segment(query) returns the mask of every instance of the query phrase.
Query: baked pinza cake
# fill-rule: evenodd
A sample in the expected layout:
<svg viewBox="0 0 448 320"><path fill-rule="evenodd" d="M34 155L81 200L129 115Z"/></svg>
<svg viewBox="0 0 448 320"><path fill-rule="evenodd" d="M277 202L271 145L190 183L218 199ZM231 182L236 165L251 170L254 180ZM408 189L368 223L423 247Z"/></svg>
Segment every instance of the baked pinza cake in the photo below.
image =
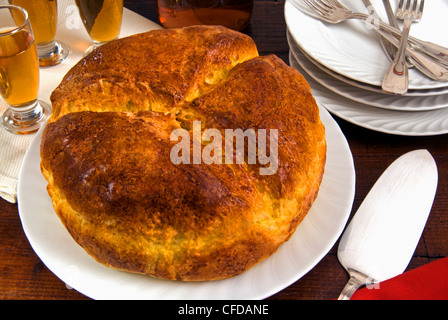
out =
<svg viewBox="0 0 448 320"><path fill-rule="evenodd" d="M164 279L195 281L224 279L240 274L269 257L291 236L308 212L317 196L324 170L326 155L326 140L317 105L303 76L274 55L259 56L253 40L246 35L218 26L194 26L185 28L156 30L113 41L101 47L75 65L51 95L53 114L43 133L41 144L41 169L48 183L47 189L60 220L77 243L97 261L109 267ZM258 144L265 137L266 158L270 152L271 164L261 161L262 149L256 149L257 161L250 161L249 135L245 140L244 162L219 161L218 135L222 135L222 146L227 142L227 130L255 131ZM193 159L194 155L205 154L213 140L213 162ZM238 155L236 141L233 149L222 153L222 159L235 159ZM207 129L213 129L213 139L202 139L198 145L193 138L205 133ZM276 169L262 175L261 168ZM173 161L173 149L175 154L183 161ZM173 132L184 133L173 140ZM185 147L176 149L182 139Z"/></svg>

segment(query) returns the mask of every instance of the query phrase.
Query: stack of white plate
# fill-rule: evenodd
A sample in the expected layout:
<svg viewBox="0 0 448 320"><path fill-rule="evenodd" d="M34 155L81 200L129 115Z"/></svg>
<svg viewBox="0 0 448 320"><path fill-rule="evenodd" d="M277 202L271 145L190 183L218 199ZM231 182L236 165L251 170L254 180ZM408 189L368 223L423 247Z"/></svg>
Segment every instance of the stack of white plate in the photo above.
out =
<svg viewBox="0 0 448 320"><path fill-rule="evenodd" d="M429 79L414 68L409 71L409 91L403 95L395 95L384 92L381 88L382 79L390 63L382 49L378 36L371 26L360 20L351 20L337 24L328 24L304 14L286 0L285 15L288 31L288 40L290 48L290 64L301 72L309 82L316 100L331 113L345 120L368 129L391 134L413 136L428 136L448 133L448 82L440 82ZM448 38L443 30L448 30L448 1L437 0L426 3L422 20L412 25L410 35L448 47ZM369 13L360 1L340 0L344 5L355 11ZM370 0L383 21L388 20L381 0ZM396 7L398 0L390 3Z"/></svg>

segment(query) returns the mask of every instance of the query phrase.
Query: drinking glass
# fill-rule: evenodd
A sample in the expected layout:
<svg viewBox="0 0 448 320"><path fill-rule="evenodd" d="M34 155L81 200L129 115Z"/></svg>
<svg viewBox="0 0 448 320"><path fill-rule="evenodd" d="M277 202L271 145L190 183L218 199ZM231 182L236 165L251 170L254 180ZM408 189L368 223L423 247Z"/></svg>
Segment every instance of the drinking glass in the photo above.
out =
<svg viewBox="0 0 448 320"><path fill-rule="evenodd" d="M36 44L27 11L20 7L13 5L0 5L0 95L9 107L2 116L1 121L5 128L13 133L22 134L27 134L37 131L44 122L51 115L51 108L48 104L37 100L39 88L39 67L37 49Z"/></svg>
<svg viewBox="0 0 448 320"><path fill-rule="evenodd" d="M93 42L93 45L86 51L86 55L96 48L108 42L118 38L121 29L123 13L123 0L77 0L75 1L80 13L81 19L89 35Z"/></svg>
<svg viewBox="0 0 448 320"><path fill-rule="evenodd" d="M57 0L9 0L9 3L24 8L28 13L33 30L37 46L39 61L39 65L43 67L57 65L61 63L68 57L69 51L67 45L60 41L55 39L57 27Z"/></svg>

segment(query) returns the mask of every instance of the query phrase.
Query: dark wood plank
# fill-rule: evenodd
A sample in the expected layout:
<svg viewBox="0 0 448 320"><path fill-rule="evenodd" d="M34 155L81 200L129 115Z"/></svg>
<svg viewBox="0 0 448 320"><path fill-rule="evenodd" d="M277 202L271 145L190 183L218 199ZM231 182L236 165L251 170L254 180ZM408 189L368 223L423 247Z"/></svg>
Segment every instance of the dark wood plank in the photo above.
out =
<svg viewBox="0 0 448 320"><path fill-rule="evenodd" d="M409 270L448 255L448 135L429 137L410 137L394 136L370 131L336 118L349 143L353 155L356 171L356 191L352 214L353 215L377 179L390 163L405 152L417 149L428 149L436 160L439 170L439 185L432 211L413 258L408 266ZM87 299L84 295L66 287L40 260L31 248L20 223L17 206L0 199L0 299ZM307 274L295 283L269 298L269 300L322 300L333 299L337 297L348 279L347 274L337 260L337 242L326 256ZM286 26L283 15L284 1L256 0L253 17L249 26L243 31L255 40L261 54L276 54L288 63L288 46L286 40ZM157 23L157 9L155 0L125 0L126 7Z"/></svg>

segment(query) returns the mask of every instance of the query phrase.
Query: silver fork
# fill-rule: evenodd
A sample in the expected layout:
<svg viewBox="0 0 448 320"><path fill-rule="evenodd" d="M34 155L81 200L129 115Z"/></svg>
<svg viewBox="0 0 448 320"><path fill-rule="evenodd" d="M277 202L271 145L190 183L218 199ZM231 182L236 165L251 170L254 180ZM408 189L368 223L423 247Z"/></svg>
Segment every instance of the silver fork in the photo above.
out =
<svg viewBox="0 0 448 320"><path fill-rule="evenodd" d="M380 44L383 49L383 50L387 57L391 62L394 61L397 51L397 49L393 44L383 37L380 37ZM381 20L379 16L373 6L370 0L362 0L365 6L374 17L374 19L378 19L375 21L379 21ZM395 26L391 23L389 23L393 26L397 28L397 26Z"/></svg>
<svg viewBox="0 0 448 320"><path fill-rule="evenodd" d="M366 21L370 21L371 17L363 13L353 12L345 7L336 0L287 0L298 9L311 16L317 18L326 22L335 24L350 19L360 19ZM417 69L430 78L437 81L448 81L448 49L440 46L433 50L446 50L446 56L444 51L439 51L438 55L431 52L419 52L415 50L419 48L418 46L406 46L406 52L411 59L412 57L412 62ZM379 27L373 29L397 47L399 47L399 40L401 37L401 30L395 28L381 21L377 21L376 26ZM433 59L433 55L438 58Z"/></svg>
<svg viewBox="0 0 448 320"><path fill-rule="evenodd" d="M390 65L383 80L382 89L388 92L398 94L405 94L408 89L409 80L408 75L408 67L405 59L405 55L410 29L412 23L421 19L423 12L424 0L413 0L400 0L396 14L397 18L404 20L404 25L398 51L394 61Z"/></svg>
<svg viewBox="0 0 448 320"><path fill-rule="evenodd" d="M339 23L349 19L359 19L365 21L371 21L371 16L366 14L352 11L336 0L287 0L298 9L314 17L333 24ZM448 65L448 48L429 42L425 41L409 36L408 42L412 45L414 50L427 54L441 63ZM377 27L373 29L393 43L398 41L401 37L401 30L397 29L382 21L378 21Z"/></svg>

